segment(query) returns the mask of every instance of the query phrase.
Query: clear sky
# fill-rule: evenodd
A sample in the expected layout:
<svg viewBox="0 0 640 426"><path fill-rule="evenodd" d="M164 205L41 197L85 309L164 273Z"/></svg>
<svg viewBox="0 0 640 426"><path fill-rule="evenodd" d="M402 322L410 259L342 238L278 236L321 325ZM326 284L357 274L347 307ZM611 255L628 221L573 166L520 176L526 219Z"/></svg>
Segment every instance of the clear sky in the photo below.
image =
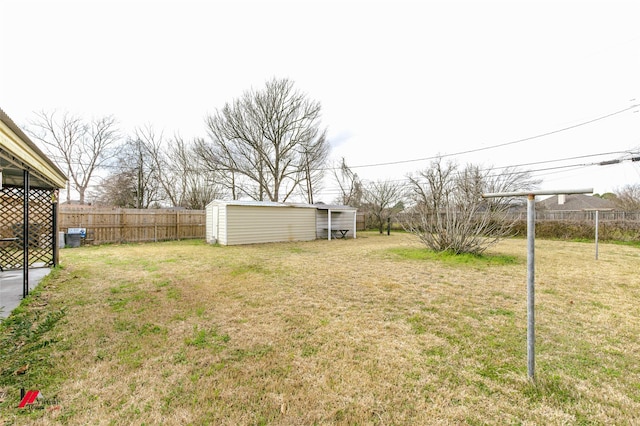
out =
<svg viewBox="0 0 640 426"><path fill-rule="evenodd" d="M0 107L20 125L27 123L34 111L58 109L88 117L114 114L126 132L150 123L170 137L176 132L186 138L206 135L204 117L251 88L260 88L272 77L293 79L295 87L323 105L323 125L327 127L334 161L343 157L364 180L403 179L407 173L426 167L430 157L486 148L469 154L450 156L457 161L499 166L546 162L529 166L543 180L542 189L594 188L599 194L640 180L640 163L626 160L640 152L640 87L640 2L636 0L474 1L310 1L194 1L190 0L64 1L1 0L0 7L1 26ZM607 166L586 165L612 159L624 159L623 163ZM331 202L333 182L327 180L325 202ZM565 158L575 158L561 162L547 162ZM606 118L579 125L618 112ZM359 167L387 163L397 164Z"/></svg>

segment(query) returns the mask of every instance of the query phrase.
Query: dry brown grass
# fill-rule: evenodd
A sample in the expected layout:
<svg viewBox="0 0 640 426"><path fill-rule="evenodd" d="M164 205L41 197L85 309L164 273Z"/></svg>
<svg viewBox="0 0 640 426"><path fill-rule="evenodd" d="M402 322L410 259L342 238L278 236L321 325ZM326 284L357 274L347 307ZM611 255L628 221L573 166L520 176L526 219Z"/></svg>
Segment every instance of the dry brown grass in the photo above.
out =
<svg viewBox="0 0 640 426"><path fill-rule="evenodd" d="M511 256L516 262L430 260L410 258L421 249L411 236L364 234L356 240L323 241L231 247L208 246L198 242L92 247L62 251L63 269L47 281L32 304L47 302L46 311L65 309L63 318L40 338L50 343L37 350L47 357L46 367L3 382L7 392L38 379L49 387L41 391L57 398L60 409L19 412L9 400L3 404L5 422L51 424L464 424L632 424L640 422L640 338L640 249L603 243L596 263L592 244L537 241L537 382L529 383L526 372L526 241L508 239L489 253ZM3 372L11 371L23 359L0 364Z"/></svg>

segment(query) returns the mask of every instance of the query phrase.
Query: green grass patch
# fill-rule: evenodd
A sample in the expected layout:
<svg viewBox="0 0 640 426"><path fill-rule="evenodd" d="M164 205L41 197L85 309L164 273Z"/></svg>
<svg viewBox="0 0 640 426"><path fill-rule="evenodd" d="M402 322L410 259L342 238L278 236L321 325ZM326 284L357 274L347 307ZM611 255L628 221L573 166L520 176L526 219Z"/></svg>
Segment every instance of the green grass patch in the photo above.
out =
<svg viewBox="0 0 640 426"><path fill-rule="evenodd" d="M626 246L640 248L640 240L629 240L625 241L619 240L616 240L612 241L606 241L609 243L613 244Z"/></svg>
<svg viewBox="0 0 640 426"><path fill-rule="evenodd" d="M497 308L495 309L491 309L489 310L489 314L502 316L513 317L515 316L515 312L511 310L501 308Z"/></svg>
<svg viewBox="0 0 640 426"><path fill-rule="evenodd" d="M207 348L217 350L223 349L230 340L229 334L219 334L216 328L202 329L194 325L193 335L185 340L186 345L201 348Z"/></svg>
<svg viewBox="0 0 640 426"><path fill-rule="evenodd" d="M439 252L422 248L411 248L403 247L401 248L391 248L388 251L401 258L410 260L433 261L439 262L450 265L463 265L475 267L498 266L522 263L518 257L510 255L490 254L475 255L466 253L462 254L457 254L449 251Z"/></svg>
<svg viewBox="0 0 640 426"><path fill-rule="evenodd" d="M427 326L425 318L421 315L415 314L406 319L407 321L411 327L411 328L415 334L424 334L427 330Z"/></svg>
<svg viewBox="0 0 640 426"><path fill-rule="evenodd" d="M253 273L254 274L263 274L268 271L261 265L257 263L250 263L248 264L243 264L234 266L233 270L231 271L230 275L234 277L241 276L241 275Z"/></svg>
<svg viewBox="0 0 640 426"><path fill-rule="evenodd" d="M258 359L266 356L273 352L273 347L270 345L260 345L247 349L243 349L241 348L230 350L225 358L226 361L231 361L238 362L243 360L247 358L253 358ZM219 370L221 367L221 365L216 365L213 369Z"/></svg>

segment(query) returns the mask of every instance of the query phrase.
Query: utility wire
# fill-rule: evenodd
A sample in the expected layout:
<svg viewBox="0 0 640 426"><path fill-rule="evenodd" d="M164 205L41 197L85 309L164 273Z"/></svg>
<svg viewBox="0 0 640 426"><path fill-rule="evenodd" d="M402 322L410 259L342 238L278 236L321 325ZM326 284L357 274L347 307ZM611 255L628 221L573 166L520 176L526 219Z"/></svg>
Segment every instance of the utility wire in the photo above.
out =
<svg viewBox="0 0 640 426"><path fill-rule="evenodd" d="M530 173L534 179L537 176L546 176L554 174L568 172L595 166L604 166L618 164L624 161L640 161L640 159L634 160L639 157L630 157L632 158L586 163L578 163L548 167L530 170L516 170L506 173L500 173L500 172L489 174L485 177L492 177L510 175L516 175L526 173ZM545 161L531 164L541 164L587 157L597 156L599 154L592 154L592 155L567 158L568 159ZM339 194L341 190L337 187L327 187L322 193ZM392 180L389 182L400 184L408 184L411 182L406 178ZM505 166L496 168L499 169L515 168L519 166ZM360 182L366 186L369 180L364 180ZM481 172L495 170L491 169L477 170ZM604 153L603 155L612 153Z"/></svg>
<svg viewBox="0 0 640 426"><path fill-rule="evenodd" d="M402 164L436 159L462 155L483 151L516 144L548 136L583 126L615 116L636 108L640 106L640 104L636 104L618 111L611 113L586 121L570 126L558 129L540 134L512 141L479 148L451 153L416 159L402 160L391 162L378 163L363 165L350 166L350 169L382 166Z"/></svg>
<svg viewBox="0 0 640 426"><path fill-rule="evenodd" d="M501 166L491 167L492 170L498 169L513 168L523 167L527 166L544 164L558 162L580 159L593 157L600 156L618 154L630 154L630 151L614 151L612 152L608 152L596 154L590 154L578 156L571 157L567 157L559 159L539 161L537 162L523 163L515 165ZM611 161L616 161L615 159Z"/></svg>

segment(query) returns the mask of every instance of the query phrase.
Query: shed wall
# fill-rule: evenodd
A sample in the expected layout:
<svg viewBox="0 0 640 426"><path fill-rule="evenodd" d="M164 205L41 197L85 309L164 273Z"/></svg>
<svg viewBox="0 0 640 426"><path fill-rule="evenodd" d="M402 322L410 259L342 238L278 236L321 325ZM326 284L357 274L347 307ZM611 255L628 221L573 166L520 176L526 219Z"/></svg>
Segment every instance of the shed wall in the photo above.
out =
<svg viewBox="0 0 640 426"><path fill-rule="evenodd" d="M227 245L292 241L307 241L316 239L316 210L311 208L260 206L242 206L226 205L225 227L223 221L222 209L220 209L219 222L220 235L219 242ZM223 230L226 230L226 234L223 238Z"/></svg>

